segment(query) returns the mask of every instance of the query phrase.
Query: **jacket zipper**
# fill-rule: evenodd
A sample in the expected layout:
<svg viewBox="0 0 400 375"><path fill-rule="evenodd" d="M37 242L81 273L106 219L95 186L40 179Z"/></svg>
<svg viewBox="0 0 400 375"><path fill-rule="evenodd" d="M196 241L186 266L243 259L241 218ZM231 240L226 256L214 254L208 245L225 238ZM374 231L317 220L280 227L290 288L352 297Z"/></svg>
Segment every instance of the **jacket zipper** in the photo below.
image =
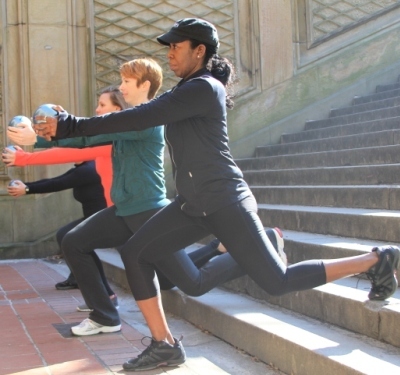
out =
<svg viewBox="0 0 400 375"><path fill-rule="evenodd" d="M176 192L179 194L179 192L177 188L177 184L176 179L177 172L178 170L174 159L173 148L171 144L168 139L167 134L167 126L169 125L165 125L165 139L166 141L169 146L170 157L173 164L175 168L175 174L174 179ZM181 209L183 206L182 204L182 206Z"/></svg>
<svg viewBox="0 0 400 375"><path fill-rule="evenodd" d="M188 173L192 181L193 189L196 193L195 185L194 185L192 177L193 177L191 172L189 171ZM204 211L202 212L203 216L207 216L207 215ZM183 208L183 205L182 206Z"/></svg>
<svg viewBox="0 0 400 375"><path fill-rule="evenodd" d="M177 188L176 177L178 170L174 159L173 148L171 144L168 139L167 134L167 125L165 125L165 139L167 143L169 146L170 157L173 164L174 164L176 173L175 174L174 178L175 186L177 192L179 195L179 191ZM185 206L186 202L182 204L180 208L181 208L182 211L184 206ZM189 170L189 175L191 179L192 177L192 175L190 171ZM207 216L208 215L204 212L203 211L203 216Z"/></svg>

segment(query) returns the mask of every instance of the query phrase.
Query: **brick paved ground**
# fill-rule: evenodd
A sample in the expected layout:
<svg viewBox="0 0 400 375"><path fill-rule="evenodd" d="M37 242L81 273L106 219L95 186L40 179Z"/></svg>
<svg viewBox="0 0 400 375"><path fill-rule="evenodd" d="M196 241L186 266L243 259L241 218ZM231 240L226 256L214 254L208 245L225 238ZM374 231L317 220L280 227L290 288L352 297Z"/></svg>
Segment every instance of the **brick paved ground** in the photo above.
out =
<svg viewBox="0 0 400 375"><path fill-rule="evenodd" d="M147 330L140 314L131 296L118 288L121 305L122 331L118 333L105 334L83 337L73 337L70 333L70 326L81 322L88 314L76 311L76 306L83 303L79 290L57 291L54 287L55 283L64 279L55 266L40 260L26 260L22 261L0 262L0 375L62 375L66 374L83 375L123 374L121 363L137 355L144 348L141 341ZM185 348L189 358L185 365L175 368L165 368L144 372L148 375L166 373L185 374L277 374L266 365L255 361L250 357L238 351L214 337L197 329L184 321L175 321L174 331L178 330L185 335Z"/></svg>

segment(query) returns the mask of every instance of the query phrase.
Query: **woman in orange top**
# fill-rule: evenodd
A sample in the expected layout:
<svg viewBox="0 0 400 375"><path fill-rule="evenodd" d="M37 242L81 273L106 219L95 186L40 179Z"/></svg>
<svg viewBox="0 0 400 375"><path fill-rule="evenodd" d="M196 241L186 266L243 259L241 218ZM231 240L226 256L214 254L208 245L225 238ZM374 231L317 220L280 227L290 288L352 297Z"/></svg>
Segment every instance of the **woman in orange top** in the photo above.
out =
<svg viewBox="0 0 400 375"><path fill-rule="evenodd" d="M110 194L112 182L112 164L111 157L112 145L110 145L82 148L69 148L55 147L33 153L23 151L19 146L15 146L16 150L4 149L2 156L3 162L8 166L44 165L83 162L95 160L95 170L100 177L104 192L104 197L106 201L107 207L113 205ZM98 105L96 109L96 115L100 115L125 109L129 106L124 100L122 95L117 87L109 87L103 90L98 100ZM71 271L67 279L55 285L56 289L61 290L65 290L78 288L77 283ZM109 285L105 276L100 260L98 258L97 264L104 284L115 306L118 307L118 302L117 297ZM66 225L57 232L57 241L60 244L64 235L84 219ZM39 142L34 147L51 147L54 143L45 141L39 138ZM90 311L86 305L78 306L78 311ZM58 142L62 145L64 142Z"/></svg>

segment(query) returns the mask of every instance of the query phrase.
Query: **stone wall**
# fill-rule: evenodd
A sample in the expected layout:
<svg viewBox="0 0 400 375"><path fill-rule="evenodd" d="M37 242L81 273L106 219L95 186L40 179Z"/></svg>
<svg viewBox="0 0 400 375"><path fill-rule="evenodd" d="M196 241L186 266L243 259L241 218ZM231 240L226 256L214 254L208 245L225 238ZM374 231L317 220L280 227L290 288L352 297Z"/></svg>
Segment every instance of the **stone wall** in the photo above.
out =
<svg viewBox="0 0 400 375"><path fill-rule="evenodd" d="M259 11L261 90L256 96L237 101L238 106L229 114L231 147L235 157L248 157L252 155L255 147L260 144L277 143L281 134L302 130L306 120L328 117L330 108L350 105L353 95L371 93L377 83L392 83L399 76L400 48L399 40L400 34L400 2L396 0L292 0L274 1L259 1Z"/></svg>

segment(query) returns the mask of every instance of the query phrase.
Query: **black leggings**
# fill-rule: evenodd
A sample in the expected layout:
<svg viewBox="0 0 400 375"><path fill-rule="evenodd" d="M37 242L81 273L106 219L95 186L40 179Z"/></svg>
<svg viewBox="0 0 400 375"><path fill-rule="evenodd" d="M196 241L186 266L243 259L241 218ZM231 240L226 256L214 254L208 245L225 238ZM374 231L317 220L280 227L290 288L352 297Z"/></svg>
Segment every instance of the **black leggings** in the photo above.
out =
<svg viewBox="0 0 400 375"><path fill-rule="evenodd" d="M130 288L136 300L145 300L156 296L159 292L154 270L155 266L173 283L184 291L187 284L202 285L198 292L204 293L223 282L246 273L263 289L269 294L278 296L289 292L309 289L326 283L325 268L322 261L305 261L286 267L282 263L267 236L257 213L257 204L253 195L241 201L226 207L206 217L193 217L183 213L176 201L165 207L150 219L120 250L121 256L124 263ZM200 269L185 261L177 263L175 255L177 251L200 240L211 233L222 242L230 253L220 256ZM196 295L195 287L191 294Z"/></svg>
<svg viewBox="0 0 400 375"><path fill-rule="evenodd" d="M201 268L210 260L214 257L223 254L218 250L218 246L220 241L216 239L210 242L210 243L199 248L195 250L188 254L190 259L197 268ZM171 289L176 286L156 267L155 269L158 279L161 290L167 290Z"/></svg>
<svg viewBox="0 0 400 375"><path fill-rule="evenodd" d="M92 255L93 249L102 248L117 247L120 252L124 244L132 239L136 232L160 209L155 209L124 217L117 216L114 205L95 214L78 225L67 233L62 241L61 248L70 267L75 276L87 305L93 309L88 316L94 321L101 324L111 326L120 324L120 319L118 313L107 294L98 268ZM204 247L202 251L189 255L183 250L173 253L166 262L180 277L176 279L179 283L163 281L163 288L168 289L174 285L176 285L188 294L194 295L203 294L221 282L243 275L242 271L228 254L221 255L210 263L214 268L220 263L219 258L228 257L229 260L222 263L217 277L209 278L206 271L203 277L191 277L199 272L194 262L201 264L217 254L216 249ZM130 258L124 250L126 256L122 257L126 269L130 268ZM158 280L153 270L153 279L151 285L156 284L158 289ZM202 269L208 270L210 266L208 262ZM158 265L160 269L164 267L164 262Z"/></svg>

